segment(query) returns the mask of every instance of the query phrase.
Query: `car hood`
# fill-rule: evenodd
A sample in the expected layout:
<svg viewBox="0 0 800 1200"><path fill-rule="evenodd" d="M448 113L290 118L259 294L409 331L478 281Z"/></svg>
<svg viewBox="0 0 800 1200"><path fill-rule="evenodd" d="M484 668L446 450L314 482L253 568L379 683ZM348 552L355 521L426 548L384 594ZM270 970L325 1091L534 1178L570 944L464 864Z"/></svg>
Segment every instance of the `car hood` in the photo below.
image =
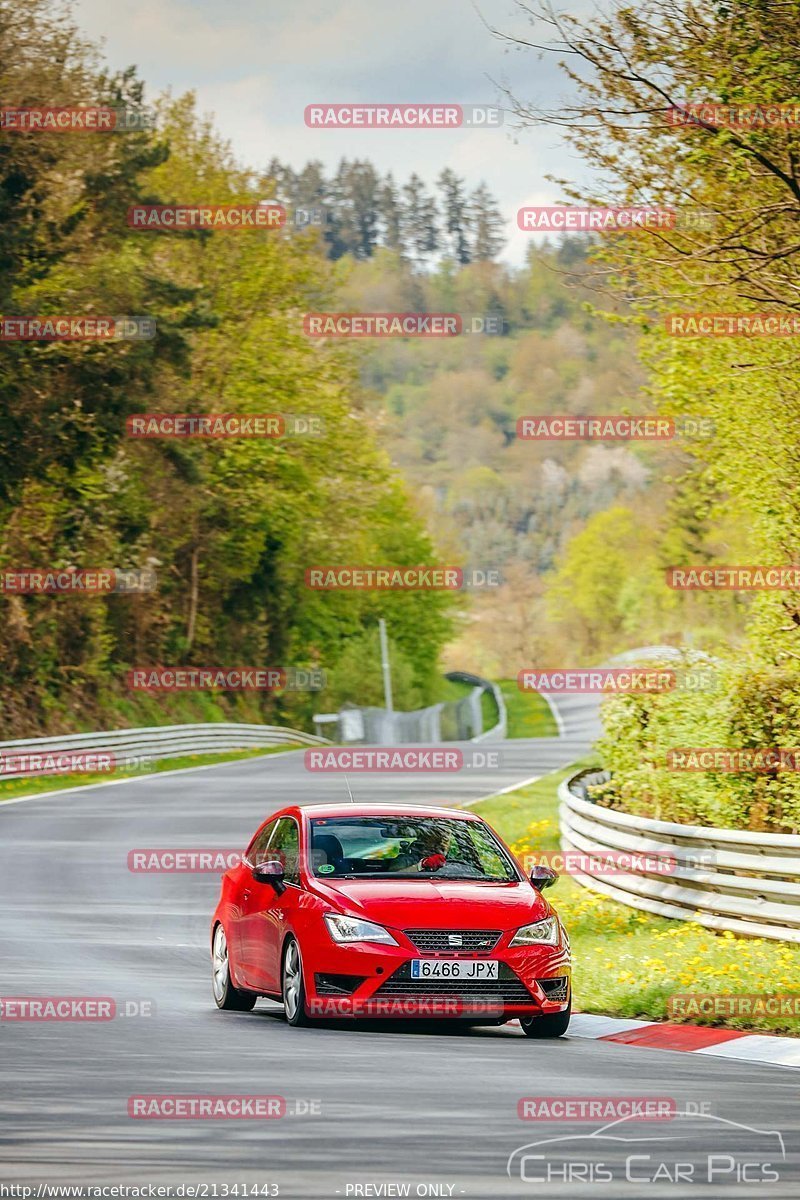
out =
<svg viewBox="0 0 800 1200"><path fill-rule="evenodd" d="M335 882L322 881L316 878L313 885L319 895L350 915L361 917L402 930L407 928L474 929L511 929L545 917L550 913L550 906L528 882L495 883L467 881L406 880L402 881L343 880Z"/></svg>

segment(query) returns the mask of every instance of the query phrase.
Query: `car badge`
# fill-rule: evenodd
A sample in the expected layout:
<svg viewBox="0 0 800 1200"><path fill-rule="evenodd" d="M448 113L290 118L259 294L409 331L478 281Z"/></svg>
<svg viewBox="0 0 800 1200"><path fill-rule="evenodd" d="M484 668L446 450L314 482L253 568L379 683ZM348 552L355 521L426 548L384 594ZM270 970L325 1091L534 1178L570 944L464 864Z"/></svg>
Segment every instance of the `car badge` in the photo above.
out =
<svg viewBox="0 0 800 1200"><path fill-rule="evenodd" d="M448 945L451 947L461 947L463 944L463 940L461 934L449 934L448 937Z"/></svg>

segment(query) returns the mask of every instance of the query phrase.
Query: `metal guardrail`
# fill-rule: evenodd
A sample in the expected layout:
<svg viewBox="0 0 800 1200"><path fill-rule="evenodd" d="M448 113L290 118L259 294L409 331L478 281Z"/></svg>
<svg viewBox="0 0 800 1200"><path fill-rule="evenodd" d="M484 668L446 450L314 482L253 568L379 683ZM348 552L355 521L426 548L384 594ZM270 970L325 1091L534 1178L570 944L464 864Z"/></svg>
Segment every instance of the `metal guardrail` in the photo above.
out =
<svg viewBox="0 0 800 1200"><path fill-rule="evenodd" d="M742 935L800 943L800 836L678 824L631 815L591 802L586 789L609 779L608 772L581 772L559 786L561 848L585 856L613 851L665 857L675 863L669 874L641 872L602 874L593 872L591 862L580 860L589 870L571 873L578 883L631 907L659 915L696 923L713 930L728 930Z"/></svg>
<svg viewBox="0 0 800 1200"><path fill-rule="evenodd" d="M473 691L468 698L473 706L478 708L474 727L482 727L481 702L481 697L484 691L490 691L495 701L498 713L498 721L494 726L473 736L470 740L476 742L505 739L507 735L507 712L503 696L498 686L494 683L471 673L458 671L446 673L447 679L473 685Z"/></svg>
<svg viewBox="0 0 800 1200"><path fill-rule="evenodd" d="M505 703L499 688L493 683L469 672L447 672L445 678L472 686L472 690L458 701L445 701L420 709L408 711L390 710L373 706L361 707L351 704L344 705L337 713L315 714L314 720L317 730L328 725L334 726L338 742L386 745L438 743L444 741L480 741L505 739L507 731L507 717ZM483 731L482 694L487 691L493 694L498 713L498 721L491 729Z"/></svg>
<svg viewBox="0 0 800 1200"><path fill-rule="evenodd" d="M112 755L116 769L142 765L142 761L297 743L304 745L329 744L327 739L289 728L275 726L229 722L208 723L135 728L0 742L0 778L10 779L61 772L47 771L24 760L79 754Z"/></svg>

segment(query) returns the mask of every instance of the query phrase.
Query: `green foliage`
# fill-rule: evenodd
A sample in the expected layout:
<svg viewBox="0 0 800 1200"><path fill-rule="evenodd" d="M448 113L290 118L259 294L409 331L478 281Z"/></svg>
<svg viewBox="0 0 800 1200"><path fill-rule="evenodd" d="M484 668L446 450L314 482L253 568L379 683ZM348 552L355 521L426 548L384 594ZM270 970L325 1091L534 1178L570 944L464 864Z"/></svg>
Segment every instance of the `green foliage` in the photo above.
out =
<svg viewBox="0 0 800 1200"><path fill-rule="evenodd" d="M777 767L765 771L699 770L676 769L669 751L700 748L743 749L795 749L800 721L800 672L796 667L766 668L753 657L748 661L704 667L696 660L687 666L688 676L711 686L677 688L669 692L609 697L603 704L604 734L597 747L605 765L613 772L612 786L598 800L629 812L662 820L704 825L795 833L800 832L800 778L796 770Z"/></svg>
<svg viewBox="0 0 800 1200"><path fill-rule="evenodd" d="M385 702L378 631L376 627L348 640L344 645L328 684L324 700L335 711L343 704L357 697L359 705L383 707ZM398 645L389 640L393 705L395 709L407 711L424 706L427 698L427 690L416 683L413 661Z"/></svg>
<svg viewBox="0 0 800 1200"><path fill-rule="evenodd" d="M350 640L384 613L411 679L409 691L424 697L432 686L439 652L451 628L452 599L443 593L314 592L305 585L305 568L318 564L436 563L433 542L376 440L359 398L355 366L347 348L314 344L302 331L302 316L329 298L335 280L314 236L282 231L155 233L130 229L124 215L132 202L256 203L264 194L187 96L156 103L157 131L124 135L16 136L0 140L0 294L4 314L95 313L146 315L156 321L156 338L141 342L0 344L0 567L150 567L159 575L157 592L126 596L6 596L0 644L0 722L4 735L67 728L123 709L124 671L129 665L318 666L332 671ZM48 103L113 103L142 108L142 87L132 73L109 80L69 22L39 0L24 0L13 8L0 0L0 84L7 105L46 95ZM141 411L298 414L320 419L322 434L274 439L135 441L125 436L125 417ZM255 700L262 717L308 721L321 697L289 694ZM130 721L154 708L164 721L176 707L166 698L133 695L126 702ZM252 698L215 698L218 713L252 711ZM53 53L69 64L60 78L50 62Z"/></svg>
<svg viewBox="0 0 800 1200"><path fill-rule="evenodd" d="M795 121L733 125L724 117L675 126L667 112L691 102L717 101L721 106L796 104L800 91L797 3L765 4L751 0L700 8L686 0L646 0L587 18L542 11L556 30L555 54L567 43L574 102L553 117L609 189L602 198L569 187L566 194L585 203L652 205L677 211L675 229L605 236L594 252L597 286L629 300L650 377L647 390L658 411L669 417L699 416L713 422L714 436L684 443L688 459L674 475L665 507L649 543L638 520L610 538L607 579L591 562L602 541L597 520L577 536L555 576L552 598L570 605L580 632L610 641L633 625L645 637L653 627L647 612L667 608L681 614L687 635L706 645L716 639L721 685L718 693L618 698L607 704L603 759L615 771L618 800L634 811L723 825L797 830L800 808L793 773L682 775L664 770L665 753L673 746L793 747L797 740L800 693L800 589L763 593L755 598L685 597L656 596L654 568L710 563L793 564L800 562L800 502L796 479L800 460L800 380L792 337L670 336L666 319L679 314L774 314L798 319L800 128ZM567 597L579 579L586 582L586 596ZM734 620L727 647L720 636Z"/></svg>

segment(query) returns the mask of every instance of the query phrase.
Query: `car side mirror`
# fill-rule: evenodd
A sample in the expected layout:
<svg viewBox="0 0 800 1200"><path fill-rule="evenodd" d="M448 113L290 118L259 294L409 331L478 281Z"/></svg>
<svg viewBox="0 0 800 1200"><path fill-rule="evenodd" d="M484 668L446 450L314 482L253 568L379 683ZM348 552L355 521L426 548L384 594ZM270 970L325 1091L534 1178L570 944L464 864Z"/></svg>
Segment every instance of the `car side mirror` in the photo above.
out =
<svg viewBox="0 0 800 1200"><path fill-rule="evenodd" d="M553 869L545 865L535 865L530 872L530 882L537 890L541 891L553 885L559 877L558 873Z"/></svg>
<svg viewBox="0 0 800 1200"><path fill-rule="evenodd" d="M278 894L282 893L286 886L284 881L285 873L283 864L277 858L257 863L252 870L253 877L256 882L270 884Z"/></svg>

